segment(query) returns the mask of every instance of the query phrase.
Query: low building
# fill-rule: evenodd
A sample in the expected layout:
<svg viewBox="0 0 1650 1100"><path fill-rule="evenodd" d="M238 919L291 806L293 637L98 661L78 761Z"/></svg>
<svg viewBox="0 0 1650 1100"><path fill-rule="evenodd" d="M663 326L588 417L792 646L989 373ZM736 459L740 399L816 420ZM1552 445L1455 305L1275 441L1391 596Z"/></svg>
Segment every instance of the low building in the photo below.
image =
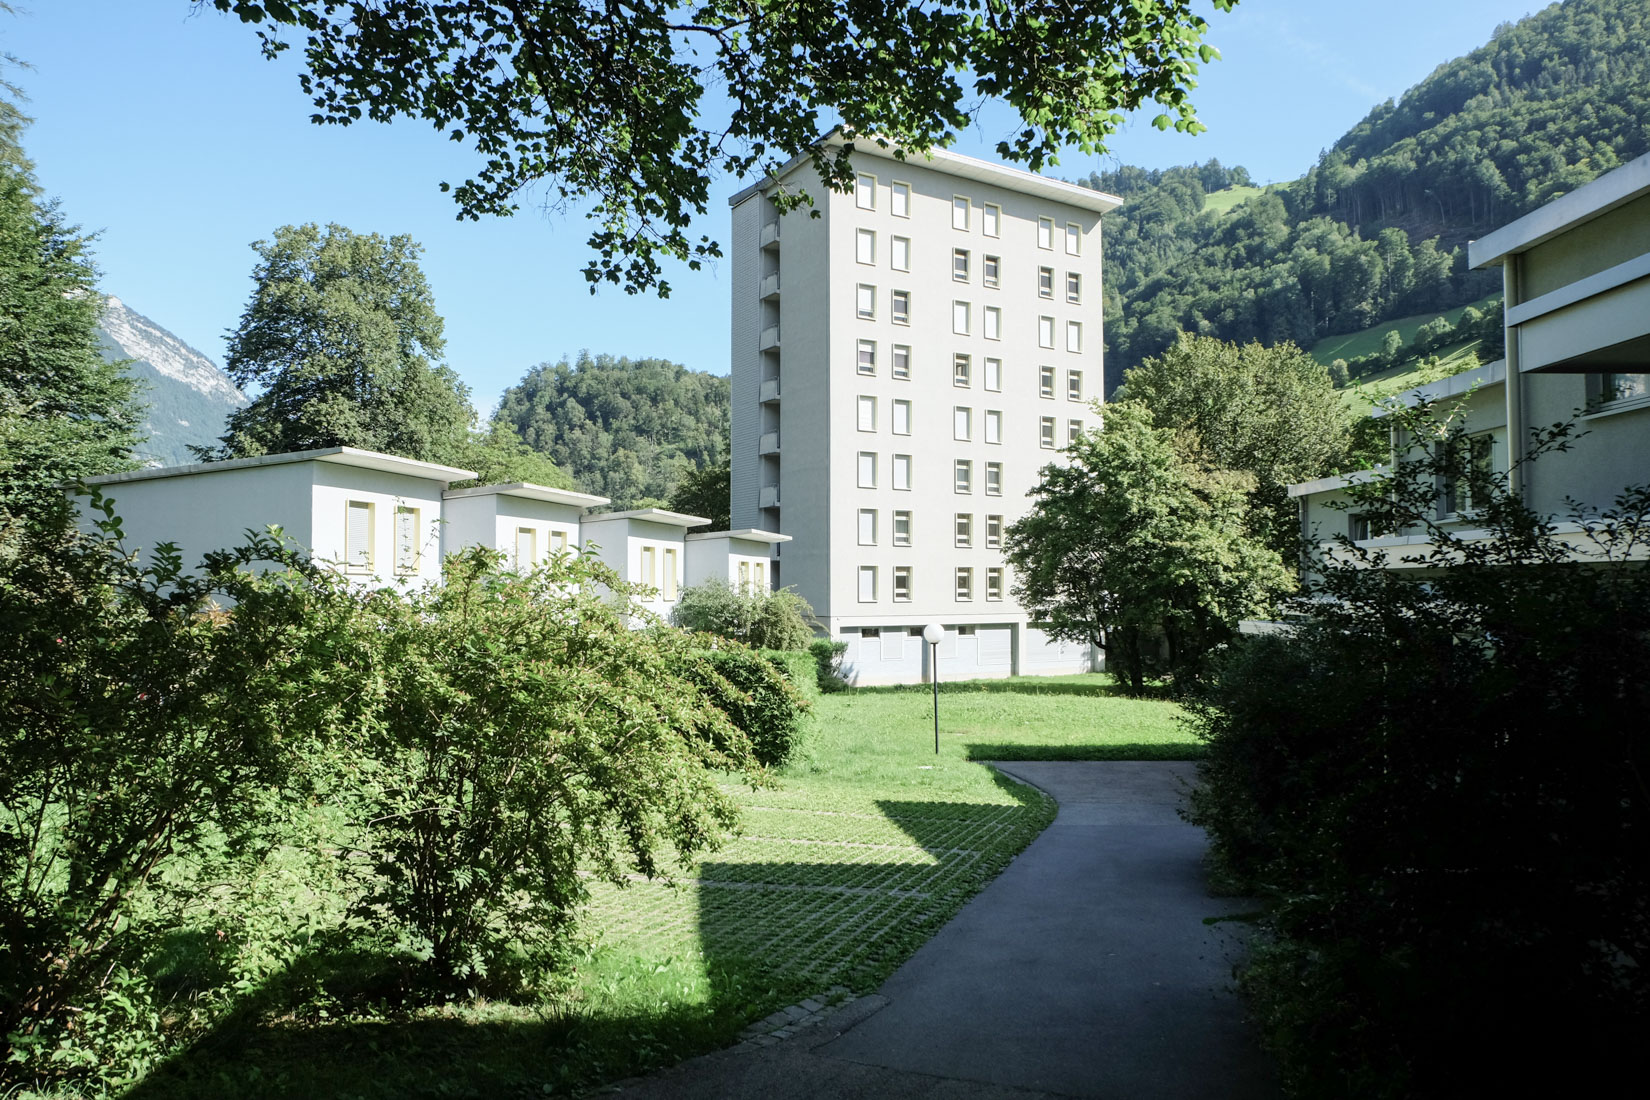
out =
<svg viewBox="0 0 1650 1100"><path fill-rule="evenodd" d="M742 591L767 592L771 590L771 577L768 568L774 545L791 541L791 536L758 529L742 529L726 531L687 533L686 539L685 580L688 586L719 579Z"/></svg>
<svg viewBox="0 0 1650 1100"><path fill-rule="evenodd" d="M667 618L677 602L684 580L687 529L708 524L710 519L654 508L586 515L582 522L583 545L618 574L623 582L643 586L644 593L639 601L642 606Z"/></svg>
<svg viewBox="0 0 1650 1100"><path fill-rule="evenodd" d="M505 552L512 567L522 570L531 569L556 553L577 552L582 542L582 524L584 509L609 504L609 498L528 483L520 482L449 490L443 493L443 517L442 542L445 553L477 545Z"/></svg>

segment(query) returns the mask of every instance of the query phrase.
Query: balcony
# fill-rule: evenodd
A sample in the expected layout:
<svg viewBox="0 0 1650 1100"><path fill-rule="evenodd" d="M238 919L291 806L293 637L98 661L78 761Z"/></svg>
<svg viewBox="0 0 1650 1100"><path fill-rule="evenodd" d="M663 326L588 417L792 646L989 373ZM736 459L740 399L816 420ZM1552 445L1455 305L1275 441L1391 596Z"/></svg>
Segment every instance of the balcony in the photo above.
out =
<svg viewBox="0 0 1650 1100"><path fill-rule="evenodd" d="M759 399L760 403L768 403L777 402L781 397L780 379L776 377L763 380L760 387Z"/></svg>
<svg viewBox="0 0 1650 1100"><path fill-rule="evenodd" d="M779 486L775 485L761 487L759 491L759 508L765 509L776 508L780 506Z"/></svg>
<svg viewBox="0 0 1650 1100"><path fill-rule="evenodd" d="M777 247L780 240L780 223L777 219L764 225L761 230L760 237L760 247L764 248Z"/></svg>
<svg viewBox="0 0 1650 1100"><path fill-rule="evenodd" d="M776 431L762 433L759 439L759 454L766 455L777 455L780 451L780 433Z"/></svg>
<svg viewBox="0 0 1650 1100"><path fill-rule="evenodd" d="M760 297L763 301L778 297L780 289L780 274L776 272L771 274L764 276L761 282Z"/></svg>
<svg viewBox="0 0 1650 1100"><path fill-rule="evenodd" d="M777 349L780 344L780 326L776 324L765 328L761 332L759 340L759 350Z"/></svg>

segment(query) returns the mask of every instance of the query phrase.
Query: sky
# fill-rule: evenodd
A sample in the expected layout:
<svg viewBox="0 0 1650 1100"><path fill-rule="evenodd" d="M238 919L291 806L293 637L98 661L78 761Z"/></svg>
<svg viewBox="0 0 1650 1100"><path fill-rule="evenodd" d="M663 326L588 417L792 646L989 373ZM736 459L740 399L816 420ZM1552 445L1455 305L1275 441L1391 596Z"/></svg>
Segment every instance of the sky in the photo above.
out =
<svg viewBox="0 0 1650 1100"><path fill-rule="evenodd" d="M671 297L631 296L607 286L592 297L583 276L589 227L581 212L548 212L528 206L512 218L462 223L438 183L468 178L471 155L421 121L316 127L292 60L265 61L252 29L184 0L14 0L16 15L0 14L0 51L29 66L4 73L28 96L22 108L35 120L23 138L41 184L71 221L92 232L104 289L218 362L250 295L254 241L268 239L276 227L309 221L341 224L361 233L408 234L425 247L421 263L446 323L446 356L484 412L532 367L586 350L634 358L659 357L723 375L728 371L730 281L727 260L698 272L667 266ZM1231 14L1204 6L1221 60L1205 66L1193 97L1208 132L1193 136L1155 130L1148 110L1129 122L1104 155L1067 154L1049 173L1071 179L1123 163L1159 168L1213 158L1247 167L1258 182L1282 182L1302 175L1324 149L1381 101L1399 96L1437 66L1486 42L1495 26L1536 9L1522 0L1386 0L1378 9L1330 0L1243 0ZM987 159L1013 120L1004 109L986 110L953 148ZM689 234L728 240L728 197L748 182L715 180L707 212Z"/></svg>

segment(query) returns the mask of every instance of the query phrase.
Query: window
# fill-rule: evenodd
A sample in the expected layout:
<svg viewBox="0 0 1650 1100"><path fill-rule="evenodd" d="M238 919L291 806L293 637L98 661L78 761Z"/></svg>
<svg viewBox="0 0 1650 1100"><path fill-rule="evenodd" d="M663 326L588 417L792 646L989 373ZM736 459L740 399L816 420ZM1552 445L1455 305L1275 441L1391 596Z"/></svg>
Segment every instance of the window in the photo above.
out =
<svg viewBox="0 0 1650 1100"><path fill-rule="evenodd" d="M740 561L737 566L737 575L738 587L742 590L746 589L750 583L750 567L751 563L746 561Z"/></svg>
<svg viewBox="0 0 1650 1100"><path fill-rule="evenodd" d="M890 213L896 217L909 217L910 193L910 184L902 182L892 182L891 187L891 202Z"/></svg>
<svg viewBox="0 0 1650 1100"><path fill-rule="evenodd" d="M955 597L957 601L971 601L973 597L973 569L968 567L960 567L955 570Z"/></svg>
<svg viewBox="0 0 1650 1100"><path fill-rule="evenodd" d="M911 546L911 535L912 513L908 510L895 510L892 514L892 544L896 546Z"/></svg>
<svg viewBox="0 0 1650 1100"><path fill-rule="evenodd" d="M1084 425L1082 420L1078 419L1068 420L1067 447L1075 443L1082 437L1084 430Z"/></svg>
<svg viewBox="0 0 1650 1100"><path fill-rule="evenodd" d="M1602 373L1597 376L1597 393L1588 395L1598 404L1606 406L1615 403L1640 402L1650 397L1650 374L1638 373Z"/></svg>
<svg viewBox="0 0 1650 1100"><path fill-rule="evenodd" d="M983 383L986 390L1000 393L1002 386L1002 360L988 357L984 362L984 376Z"/></svg>
<svg viewBox="0 0 1650 1100"><path fill-rule="evenodd" d="M1076 353L1082 351L1082 326L1080 322L1068 321L1066 325L1066 351Z"/></svg>
<svg viewBox="0 0 1650 1100"><path fill-rule="evenodd" d="M1003 516L999 514L987 514L985 528L985 545L989 548L998 548L1002 546L1003 530Z"/></svg>
<svg viewBox="0 0 1650 1100"><path fill-rule="evenodd" d="M911 456L897 454L892 457L892 475L893 489L907 491L911 489Z"/></svg>
<svg viewBox="0 0 1650 1100"><path fill-rule="evenodd" d="M972 480L973 466L971 460L956 460L954 467L954 484L956 493L965 494L972 493Z"/></svg>
<svg viewBox="0 0 1650 1100"><path fill-rule="evenodd" d="M907 325L910 321L910 295L908 291L902 290L893 290L891 294L891 316L893 323Z"/></svg>
<svg viewBox="0 0 1650 1100"><path fill-rule="evenodd" d="M969 229L970 207L970 199L960 196L954 196L952 203L952 224L954 229L965 231Z"/></svg>
<svg viewBox="0 0 1650 1100"><path fill-rule="evenodd" d="M568 552L569 538L568 532L563 530L552 530L550 534L550 542L552 553L557 554L564 554Z"/></svg>
<svg viewBox="0 0 1650 1100"><path fill-rule="evenodd" d="M513 565L517 571L532 569L537 559L536 533L532 527L517 527L515 534L515 543Z"/></svg>
<svg viewBox="0 0 1650 1100"><path fill-rule="evenodd" d="M858 340L857 345L857 370L860 375L876 375L876 368L877 345L875 341L869 340Z"/></svg>
<svg viewBox="0 0 1650 1100"><path fill-rule="evenodd" d="M372 534L373 530L374 506L371 502L348 501L346 508L345 553L345 567L347 572L371 572L374 561Z"/></svg>
<svg viewBox="0 0 1650 1100"><path fill-rule="evenodd" d="M909 602L911 598L911 585L912 569L908 566L895 566L892 572L892 598L894 602Z"/></svg>
<svg viewBox="0 0 1650 1100"><path fill-rule="evenodd" d="M1453 440L1452 445L1462 449L1457 452L1464 461L1464 467L1453 463L1451 468L1460 470L1466 477L1449 476L1445 479L1443 509L1445 515L1469 513L1476 507L1475 490L1481 491L1495 472L1495 438L1487 433Z"/></svg>
<svg viewBox="0 0 1650 1100"><path fill-rule="evenodd" d="M1041 249L1052 250L1053 244L1054 222L1052 218L1040 217L1037 224L1037 246Z"/></svg>
<svg viewBox="0 0 1650 1100"><path fill-rule="evenodd" d="M911 355L909 346L901 345L892 345L891 376L896 379L909 380L911 376L910 369L910 359Z"/></svg>
<svg viewBox="0 0 1650 1100"><path fill-rule="evenodd" d="M911 435L911 401L897 399L892 402L891 417L892 421L891 428L893 435Z"/></svg>
<svg viewBox="0 0 1650 1100"><path fill-rule="evenodd" d="M987 306L983 311L983 333L986 340L999 340L1001 336L1001 312L999 308Z"/></svg>
<svg viewBox="0 0 1650 1100"><path fill-rule="evenodd" d="M959 353L954 355L953 369L954 386L965 387L971 386L971 357L966 354Z"/></svg>
<svg viewBox="0 0 1650 1100"><path fill-rule="evenodd" d="M871 265L875 265L875 247L876 235L873 230L861 228L856 231L856 263Z"/></svg>
<svg viewBox="0 0 1650 1100"><path fill-rule="evenodd" d="M972 547L972 513L956 513L955 518L955 545L959 547Z"/></svg>
<svg viewBox="0 0 1650 1100"><path fill-rule="evenodd" d="M649 587L655 587L656 566L656 549L651 546L644 546L640 548L638 582Z"/></svg>
<svg viewBox="0 0 1650 1100"><path fill-rule="evenodd" d="M1003 570L999 567L986 568L986 580L985 599L989 601L1000 601L1003 597Z"/></svg>
<svg viewBox="0 0 1650 1100"><path fill-rule="evenodd" d="M986 410L984 416L984 439L987 444L1002 444L1002 413L998 410Z"/></svg>
<svg viewBox="0 0 1650 1100"><path fill-rule="evenodd" d="M1055 395L1055 369L1051 366L1040 366L1039 371L1039 393L1042 398L1052 399Z"/></svg>
<svg viewBox="0 0 1650 1100"><path fill-rule="evenodd" d="M856 206L861 209L871 210L875 209L875 201L876 177L870 174L859 174L856 181L855 194Z"/></svg>
<svg viewBox="0 0 1650 1100"><path fill-rule="evenodd" d="M419 509L408 507L397 507L394 552L395 571L399 574L409 574L418 572L420 562L419 524L420 516Z"/></svg>
<svg viewBox="0 0 1650 1100"><path fill-rule="evenodd" d="M858 486L862 488L876 488L877 468L877 455L872 452L859 452L857 470Z"/></svg>
<svg viewBox="0 0 1650 1100"><path fill-rule="evenodd" d="M983 204L982 209L982 231L985 236L996 237L1000 235L1000 226L1001 212L1000 207L994 204Z"/></svg>
<svg viewBox="0 0 1650 1100"><path fill-rule="evenodd" d="M910 271L910 242L908 238L896 236L891 238L890 247L890 263L892 268L897 271Z"/></svg>
<svg viewBox="0 0 1650 1100"><path fill-rule="evenodd" d="M968 250L956 248L953 252L953 277L954 281L968 282L970 277L970 254Z"/></svg>
<svg viewBox="0 0 1650 1100"><path fill-rule="evenodd" d="M1067 374L1067 382L1068 400L1075 401L1081 401L1083 397L1082 372L1077 370L1069 370Z"/></svg>
<svg viewBox="0 0 1650 1100"><path fill-rule="evenodd" d="M995 288L1000 285L1000 271L1001 263L999 257L992 255L984 255L982 259L982 282L986 287Z"/></svg>
<svg viewBox="0 0 1650 1100"><path fill-rule="evenodd" d="M1073 304L1081 304L1081 275L1076 272L1066 272L1066 300Z"/></svg>
<svg viewBox="0 0 1650 1100"><path fill-rule="evenodd" d="M877 600L877 568L873 566L860 566L858 572L858 602L873 603Z"/></svg>
<svg viewBox="0 0 1650 1100"><path fill-rule="evenodd" d="M856 298L856 312L858 317L862 319L875 319L876 286L868 284L858 284Z"/></svg>
<svg viewBox="0 0 1650 1100"><path fill-rule="evenodd" d="M953 301L953 333L963 335L968 335L971 329L970 304L964 301Z"/></svg>
<svg viewBox="0 0 1650 1100"><path fill-rule="evenodd" d="M678 581L678 552L676 548L666 547L663 552L663 599L667 602L675 601L677 597Z"/></svg>
<svg viewBox="0 0 1650 1100"><path fill-rule="evenodd" d="M1041 298L1053 298L1053 269L1049 267L1038 267L1038 293Z"/></svg>
<svg viewBox="0 0 1650 1100"><path fill-rule="evenodd" d="M972 422L971 409L964 407L955 407L953 416L954 430L954 440L969 441L971 437L971 430Z"/></svg>
<svg viewBox="0 0 1650 1100"><path fill-rule="evenodd" d="M1348 535L1354 541L1361 541L1368 540L1371 536L1371 524L1369 515L1358 513L1349 513L1348 518Z"/></svg>
<svg viewBox="0 0 1650 1100"><path fill-rule="evenodd" d="M877 541L877 512L873 509L859 509L858 514L858 545L875 546Z"/></svg>
<svg viewBox="0 0 1650 1100"><path fill-rule="evenodd" d="M1075 256L1080 254L1081 228L1077 223L1068 223L1066 227L1065 240L1065 250L1066 254Z"/></svg>
<svg viewBox="0 0 1650 1100"><path fill-rule="evenodd" d="M1038 343L1039 347L1052 349L1054 345L1054 318L1042 315L1038 320Z"/></svg>
<svg viewBox="0 0 1650 1100"><path fill-rule="evenodd" d="M876 397L860 395L857 399L857 430L864 432L876 432Z"/></svg>
<svg viewBox="0 0 1650 1100"><path fill-rule="evenodd" d="M759 561L752 563L752 574L754 586L757 591L767 591L765 571L765 563Z"/></svg>
<svg viewBox="0 0 1650 1100"><path fill-rule="evenodd" d="M1046 449L1053 449L1056 445L1056 421L1054 417L1040 417L1040 446Z"/></svg>
<svg viewBox="0 0 1650 1100"><path fill-rule="evenodd" d="M1002 496L1002 484L1003 464L999 462L987 462L985 468L985 491L987 495Z"/></svg>

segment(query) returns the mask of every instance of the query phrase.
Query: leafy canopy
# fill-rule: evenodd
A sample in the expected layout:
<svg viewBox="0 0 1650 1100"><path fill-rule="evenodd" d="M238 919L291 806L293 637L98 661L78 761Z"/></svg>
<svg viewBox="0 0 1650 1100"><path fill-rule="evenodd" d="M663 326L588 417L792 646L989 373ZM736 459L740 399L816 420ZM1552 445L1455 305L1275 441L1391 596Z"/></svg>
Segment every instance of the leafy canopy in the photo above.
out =
<svg viewBox="0 0 1650 1100"><path fill-rule="evenodd" d="M1190 0L1091 0L1084 2L977 0L704 0L686 5L644 0L625 6L566 0L210 0L215 8L256 26L266 58L287 50L292 29L303 35L303 89L313 102L317 124L418 118L474 148L480 167L452 190L462 218L513 213L524 190L541 184L551 205L593 202L588 280L668 294L660 260L679 259L694 269L722 252L715 240L689 237L691 218L705 214L713 175L763 173L805 154L835 190L852 186L850 157L855 140L914 151L947 146L969 122L975 99L999 98L1018 112L1022 127L998 143L998 154L1039 171L1066 146L1097 153L1128 111L1154 101L1163 109L1155 124L1194 133L1203 129L1187 96L1200 65L1218 57ZM820 138L837 127L849 143L833 149ZM705 102L710 88L729 102L725 114ZM1214 8L1229 11L1237 0L1212 0Z"/></svg>

